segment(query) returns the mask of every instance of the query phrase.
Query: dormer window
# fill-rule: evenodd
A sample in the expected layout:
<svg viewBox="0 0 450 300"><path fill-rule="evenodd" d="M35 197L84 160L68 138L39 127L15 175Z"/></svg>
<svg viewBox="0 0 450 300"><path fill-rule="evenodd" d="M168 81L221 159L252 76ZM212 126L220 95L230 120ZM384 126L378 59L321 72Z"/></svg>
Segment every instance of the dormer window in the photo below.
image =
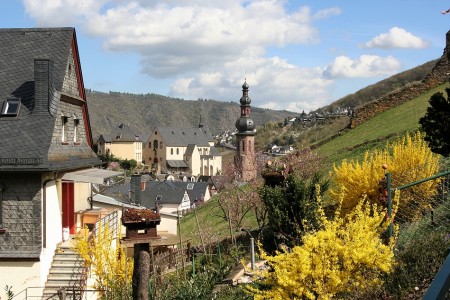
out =
<svg viewBox="0 0 450 300"><path fill-rule="evenodd" d="M20 98L7 98L6 101L4 101L1 113L2 116L17 116L20 108Z"/></svg>

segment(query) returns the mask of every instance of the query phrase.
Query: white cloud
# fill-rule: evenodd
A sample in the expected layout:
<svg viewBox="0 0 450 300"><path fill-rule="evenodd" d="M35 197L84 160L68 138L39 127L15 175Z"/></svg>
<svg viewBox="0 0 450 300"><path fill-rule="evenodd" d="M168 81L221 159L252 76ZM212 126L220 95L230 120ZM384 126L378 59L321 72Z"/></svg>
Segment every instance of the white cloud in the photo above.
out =
<svg viewBox="0 0 450 300"><path fill-rule="evenodd" d="M364 44L364 48L380 48L385 49L402 48L423 49L428 47L428 43L419 37L415 36L411 33L402 28L397 27L393 27L386 33L381 34Z"/></svg>
<svg viewBox="0 0 450 300"><path fill-rule="evenodd" d="M333 7L329 8L321 10L314 14L313 18L317 20L324 19L328 18L335 15L339 15L342 13L342 9L341 9L338 7Z"/></svg>
<svg viewBox="0 0 450 300"><path fill-rule="evenodd" d="M253 106L282 110L283 109L299 112L312 110L325 105L329 102L330 96L326 90L333 82L321 78L322 69L318 68L299 68L278 57L266 58L257 57L246 59L240 58L232 62L227 63L225 69L219 73L198 73L193 76L180 77L171 87L170 95L176 97L190 99L204 98L238 102L242 95L241 86L244 81L244 73L250 88L249 94Z"/></svg>
<svg viewBox="0 0 450 300"><path fill-rule="evenodd" d="M73 26L82 22L97 12L109 0L23 0L26 13L36 20L37 26Z"/></svg>
<svg viewBox="0 0 450 300"><path fill-rule="evenodd" d="M241 87L245 77L250 86L250 94L253 106L296 111L310 111L325 105L332 101L329 91L335 77L365 77L392 74L399 69L400 64L394 57L362 56L356 60L343 56L336 58L334 62L326 68L318 67L303 68L282 57L276 56L274 49L290 46L318 44L319 33L313 22L341 14L341 8L333 7L314 12L305 6L289 11L285 10L285 0L224 0L220 1L200 0L195 1L175 0L160 1L152 0L23 0L28 15L35 19L38 26L76 26L86 35L104 40L104 51L139 54L141 72L154 78L167 78L166 82L172 81L168 95L188 99L204 98L238 102L242 94ZM298 51L297 56L306 55Z"/></svg>
<svg viewBox="0 0 450 300"><path fill-rule="evenodd" d="M142 72L158 78L207 69L228 62L257 49L258 55L264 52L265 47L298 44L308 44L317 42L317 31L311 24L310 9L303 7L288 13L284 7L284 1L253 1L225 0L216 5L216 1L176 1L163 2L159 1L137 1L53 0L38 1L34 0L23 0L28 13L37 20L39 25L46 26L60 25L63 20L77 20L86 33L106 39L103 47L109 51L132 52L141 54Z"/></svg>
<svg viewBox="0 0 450 300"><path fill-rule="evenodd" d="M324 76L327 78L332 78L347 77L351 78L360 77L371 77L389 75L394 74L399 71L401 65L399 61L395 58L393 56L381 57L373 55L362 55L359 59L353 60L346 56L337 56L332 64L327 66L324 72Z"/></svg>

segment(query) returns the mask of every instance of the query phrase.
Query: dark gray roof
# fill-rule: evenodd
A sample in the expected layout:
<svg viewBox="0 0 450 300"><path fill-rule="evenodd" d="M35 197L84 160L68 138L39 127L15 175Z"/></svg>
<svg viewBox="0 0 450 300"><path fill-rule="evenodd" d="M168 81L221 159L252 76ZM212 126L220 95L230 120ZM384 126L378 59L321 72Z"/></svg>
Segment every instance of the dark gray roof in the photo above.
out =
<svg viewBox="0 0 450 300"><path fill-rule="evenodd" d="M185 161L181 160L167 160L167 165L173 168L189 168L189 166Z"/></svg>
<svg viewBox="0 0 450 300"><path fill-rule="evenodd" d="M142 193L141 199L142 205L148 208L152 208L155 207L155 201L157 196L161 196L161 200L159 200L159 203L163 204L165 203L176 204L180 204L183 198L184 192L187 191L190 199L191 203L204 197L206 191L208 187L208 183L204 182L185 182L165 181L161 182L157 181L147 182L146 189Z"/></svg>
<svg viewBox="0 0 450 300"><path fill-rule="evenodd" d="M145 191L142 191L141 200L143 206L149 208L154 208L157 197L160 199L159 202L161 204L181 204L185 193L185 189L179 187L172 181L153 181L151 182L147 182Z"/></svg>
<svg viewBox="0 0 450 300"><path fill-rule="evenodd" d="M215 156L220 156L222 155L218 150L216 147L211 147L210 150L210 155Z"/></svg>
<svg viewBox="0 0 450 300"><path fill-rule="evenodd" d="M146 183L146 187L145 191L142 191L141 198L141 205L148 208L155 208L155 201L158 196L161 196L159 202L162 204L180 204L183 198L185 191L188 193L191 203L202 198L205 194L208 187L208 182L186 182L164 181L150 181ZM127 195L131 188L129 183L126 184L109 188L101 194L103 194L124 201L124 198L127 198Z"/></svg>
<svg viewBox="0 0 450 300"><path fill-rule="evenodd" d="M185 154L187 156L192 156L195 148L197 146L194 144L188 144Z"/></svg>
<svg viewBox="0 0 450 300"><path fill-rule="evenodd" d="M180 146L181 147L185 147L190 144L194 144L200 147L209 147L209 142L214 140L214 139L210 132L204 128L185 128L163 127L157 127L155 130L159 133L167 146L172 147Z"/></svg>
<svg viewBox="0 0 450 300"><path fill-rule="evenodd" d="M136 134L134 130L129 126L125 124L121 124L116 128L115 128L108 134L102 135L105 142L134 142L138 141L142 142L140 136Z"/></svg>
<svg viewBox="0 0 450 300"><path fill-rule="evenodd" d="M52 136L57 118L55 105L59 104L64 77L75 33L75 28L34 28L30 29L0 29L0 109L7 97L21 98L21 106L17 117L0 117L0 171L26 171L67 170L101 164L99 160L90 147L85 143L76 147L65 145L52 145ZM35 90L35 77L49 86L48 95L42 95L47 91ZM43 75L35 70L36 66L35 60L42 60L43 68L47 68L48 72ZM47 104L47 109L42 108Z"/></svg>

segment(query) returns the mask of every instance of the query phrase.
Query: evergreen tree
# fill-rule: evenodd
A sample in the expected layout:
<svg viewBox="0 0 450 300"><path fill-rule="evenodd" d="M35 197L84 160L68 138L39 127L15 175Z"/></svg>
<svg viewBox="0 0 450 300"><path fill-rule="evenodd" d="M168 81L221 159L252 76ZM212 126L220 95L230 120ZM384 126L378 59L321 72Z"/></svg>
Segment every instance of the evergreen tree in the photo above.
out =
<svg viewBox="0 0 450 300"><path fill-rule="evenodd" d="M321 193L325 192L328 187L328 181L324 180L319 173L315 173L309 180L296 175L291 174L287 178L284 186L270 186L266 185L260 189L259 194L266 208L268 229L264 237L264 246L269 251L275 250L283 244L289 247L299 244L302 236L307 229L316 228L319 224L317 213L316 189L319 185Z"/></svg>
<svg viewBox="0 0 450 300"><path fill-rule="evenodd" d="M430 105L427 109L426 115L419 120L422 129L426 134L425 139L428 143L431 150L446 157L450 156L450 135L448 131L450 127L450 88L446 88L447 96L447 100L441 91L432 95L429 101Z"/></svg>

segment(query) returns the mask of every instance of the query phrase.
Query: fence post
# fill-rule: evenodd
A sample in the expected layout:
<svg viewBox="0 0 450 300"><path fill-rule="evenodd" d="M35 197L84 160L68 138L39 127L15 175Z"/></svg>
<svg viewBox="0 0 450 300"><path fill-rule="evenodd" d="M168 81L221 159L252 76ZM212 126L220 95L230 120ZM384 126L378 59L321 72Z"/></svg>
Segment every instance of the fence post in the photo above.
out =
<svg viewBox="0 0 450 300"><path fill-rule="evenodd" d="M388 171L385 175L386 177L387 186L388 208L388 216L390 224L389 223L388 232L388 236L390 239L393 235L393 229L392 210L392 203L391 184L391 175Z"/></svg>
<svg viewBox="0 0 450 300"><path fill-rule="evenodd" d="M195 276L195 255L193 255L192 258L192 276Z"/></svg>
<svg viewBox="0 0 450 300"><path fill-rule="evenodd" d="M254 239L252 236L250 239L251 255L251 270L254 271L255 269L255 252L254 243Z"/></svg>
<svg viewBox="0 0 450 300"><path fill-rule="evenodd" d="M219 269L223 268L222 267L221 254L220 244L220 240L218 243L218 251L219 265Z"/></svg>
<svg viewBox="0 0 450 300"><path fill-rule="evenodd" d="M58 296L60 300L65 300L66 298L66 292L65 288L60 288L58 291Z"/></svg>

